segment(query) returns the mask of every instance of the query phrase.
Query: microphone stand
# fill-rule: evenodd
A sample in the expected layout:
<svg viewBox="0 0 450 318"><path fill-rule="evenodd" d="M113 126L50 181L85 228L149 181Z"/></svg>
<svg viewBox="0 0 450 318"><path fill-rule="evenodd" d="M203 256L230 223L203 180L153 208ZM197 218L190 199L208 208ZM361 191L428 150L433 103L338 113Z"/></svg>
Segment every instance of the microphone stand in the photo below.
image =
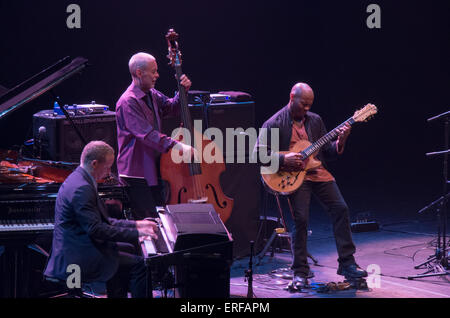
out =
<svg viewBox="0 0 450 318"><path fill-rule="evenodd" d="M50 91L53 96L60 106L60 108L66 118L69 122L71 126L74 130L79 138L83 144L83 148L87 143L87 141L81 133L77 126L65 108L63 103L61 101L60 97L56 95L53 91Z"/></svg>
<svg viewBox="0 0 450 318"><path fill-rule="evenodd" d="M445 150L426 154L427 156L444 155L443 166L443 192L441 197L419 211L420 213L435 206L437 207L438 227L438 235L435 255L430 256L427 261L419 265L415 266L415 269L421 268L422 266L427 265L428 269L426 272L420 275L408 276L409 279L437 276L445 276L449 274L448 270L447 240L446 238L447 208L447 203L449 195L447 188L448 180L448 156L450 152L449 145L449 123L450 111L448 111L428 119L427 121L431 122L441 118L444 119L444 134ZM433 265L429 264L434 261Z"/></svg>
<svg viewBox="0 0 450 318"><path fill-rule="evenodd" d="M248 298L252 298L254 297L253 288L253 268L252 270L253 263L253 259L252 261L253 255L254 241L250 241L250 252L249 267L245 272L245 279L248 283L247 299Z"/></svg>

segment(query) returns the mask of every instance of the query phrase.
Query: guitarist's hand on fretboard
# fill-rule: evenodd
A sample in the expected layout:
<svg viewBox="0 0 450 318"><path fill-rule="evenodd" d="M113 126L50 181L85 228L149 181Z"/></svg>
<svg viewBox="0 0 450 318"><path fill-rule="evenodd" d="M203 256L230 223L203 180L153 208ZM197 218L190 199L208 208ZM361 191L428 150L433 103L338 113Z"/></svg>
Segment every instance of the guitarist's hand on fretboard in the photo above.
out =
<svg viewBox="0 0 450 318"><path fill-rule="evenodd" d="M284 156L284 161L283 165L282 170L287 171L300 171L304 169L305 167L305 163L302 159L302 157L299 153L293 152L289 153Z"/></svg>
<svg viewBox="0 0 450 318"><path fill-rule="evenodd" d="M342 150L349 135L351 131L351 126L348 122L342 127L337 129L338 133L338 148L340 151Z"/></svg>

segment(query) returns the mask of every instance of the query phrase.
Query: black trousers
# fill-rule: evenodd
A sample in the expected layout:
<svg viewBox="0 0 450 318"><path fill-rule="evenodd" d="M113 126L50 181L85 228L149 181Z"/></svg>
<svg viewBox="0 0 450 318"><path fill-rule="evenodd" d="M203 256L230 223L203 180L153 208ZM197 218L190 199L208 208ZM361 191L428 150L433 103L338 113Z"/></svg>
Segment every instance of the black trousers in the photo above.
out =
<svg viewBox="0 0 450 318"><path fill-rule="evenodd" d="M146 277L146 269L143 257L136 255L136 247L131 244L125 243L117 243L119 248L119 267L116 273L107 283L107 294L108 298L127 298L128 289L130 291L133 298L142 298L146 297L146 286L147 282Z"/></svg>
<svg viewBox="0 0 450 318"><path fill-rule="evenodd" d="M307 231L309 216L311 194L314 194L331 216L334 234L338 255L338 260L339 264L344 266L355 263L354 255L355 251L355 246L352 240L349 217L349 210L335 181L327 182L317 182L305 181L301 186L294 194L290 195L290 199L294 210L294 227L292 231L292 237L291 241L293 254L293 261L292 268L295 274L301 276L306 276L309 271L309 266L307 260Z"/></svg>

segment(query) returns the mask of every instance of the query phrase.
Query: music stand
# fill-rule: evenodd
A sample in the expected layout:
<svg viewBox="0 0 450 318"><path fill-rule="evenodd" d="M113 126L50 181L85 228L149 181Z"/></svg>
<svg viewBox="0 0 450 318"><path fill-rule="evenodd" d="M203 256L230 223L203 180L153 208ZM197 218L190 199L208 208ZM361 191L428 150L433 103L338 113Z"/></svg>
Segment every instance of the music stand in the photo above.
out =
<svg viewBox="0 0 450 318"><path fill-rule="evenodd" d="M446 241L447 209L447 204L450 194L447 189L448 179L448 154L450 153L449 144L449 133L450 111L448 111L428 119L427 121L430 122L440 119L444 119L444 141L446 150L437 152L427 153L426 156L444 155L443 166L443 189L442 196L425 207L418 212L419 213L432 209L436 209L438 221L437 238L437 244L435 254L428 257L427 261L414 267L416 270L425 266L429 269L425 273L413 276L408 276L409 281L415 278L431 277L434 276L444 276L449 274L448 269L447 240Z"/></svg>
<svg viewBox="0 0 450 318"><path fill-rule="evenodd" d="M152 189L147 183L144 177L129 176L121 174L119 177L121 181L127 188L127 193L129 198L132 217L136 220L140 220L149 217L158 217L155 200Z"/></svg>

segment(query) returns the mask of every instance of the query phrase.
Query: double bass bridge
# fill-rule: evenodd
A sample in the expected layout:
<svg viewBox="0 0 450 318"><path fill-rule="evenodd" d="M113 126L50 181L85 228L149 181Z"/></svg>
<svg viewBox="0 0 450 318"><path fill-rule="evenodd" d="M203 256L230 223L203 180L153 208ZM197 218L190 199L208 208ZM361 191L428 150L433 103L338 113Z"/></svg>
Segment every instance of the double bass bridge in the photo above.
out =
<svg viewBox="0 0 450 318"><path fill-rule="evenodd" d="M208 201L208 197L201 197L203 198L195 199L188 199L188 203L201 204L207 203Z"/></svg>

